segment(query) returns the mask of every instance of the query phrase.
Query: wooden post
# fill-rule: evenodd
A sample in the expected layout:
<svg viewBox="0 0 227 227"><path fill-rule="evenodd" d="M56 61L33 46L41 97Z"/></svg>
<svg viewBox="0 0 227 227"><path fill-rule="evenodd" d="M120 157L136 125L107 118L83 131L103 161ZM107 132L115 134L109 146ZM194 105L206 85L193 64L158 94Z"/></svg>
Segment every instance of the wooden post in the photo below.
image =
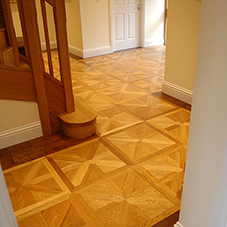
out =
<svg viewBox="0 0 227 227"><path fill-rule="evenodd" d="M21 1L21 5L23 9L23 15L25 26L25 30L28 43L28 49L29 47L31 65L33 73L35 86L41 121L44 136L51 135L52 133L50 120L48 106L46 93L44 79L43 74L43 70L44 68L42 55L39 34L37 20L37 15L36 11L35 0L19 0L17 1Z"/></svg>
<svg viewBox="0 0 227 227"><path fill-rule="evenodd" d="M41 0L41 5L43 20L44 30L46 43L47 53L48 60L49 72L51 76L54 76L52 60L51 55L50 43L49 38L48 28L47 19L45 3L45 0Z"/></svg>
<svg viewBox="0 0 227 227"><path fill-rule="evenodd" d="M67 113L73 112L75 111L75 107L73 94L72 87L71 72L70 67L69 54L67 36L66 23L65 2L64 0L57 0L55 1L54 14L56 30L57 44L58 46L59 60L61 77L64 87L65 96Z"/></svg>
<svg viewBox="0 0 227 227"><path fill-rule="evenodd" d="M13 48L13 51L16 65L18 66L20 65L19 54L16 38L16 36L14 28L12 16L10 6L9 0L3 1L2 2L2 6L4 14L5 22L6 27L9 41L10 46L14 47Z"/></svg>

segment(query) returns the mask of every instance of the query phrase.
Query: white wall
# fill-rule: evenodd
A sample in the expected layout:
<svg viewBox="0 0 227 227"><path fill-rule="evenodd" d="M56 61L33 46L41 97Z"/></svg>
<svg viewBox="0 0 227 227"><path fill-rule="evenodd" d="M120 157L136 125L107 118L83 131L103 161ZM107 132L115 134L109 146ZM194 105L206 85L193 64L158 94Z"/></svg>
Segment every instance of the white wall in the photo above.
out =
<svg viewBox="0 0 227 227"><path fill-rule="evenodd" d="M28 102L20 101L4 100L0 99L0 149L22 142L35 138L39 137L43 135L40 120L37 102Z"/></svg>
<svg viewBox="0 0 227 227"><path fill-rule="evenodd" d="M109 0L80 0L81 23L82 27L82 32L84 53L84 57L89 57L101 54L106 54L111 52L110 41L110 28L109 23L110 25L109 16Z"/></svg>
<svg viewBox="0 0 227 227"><path fill-rule="evenodd" d="M198 41L199 27L200 18L201 2L194 0L186 0L182 1L174 0L169 0L168 14L167 37L166 55L165 74L163 86L163 92L183 101L191 104L193 91L194 79L196 63L197 45Z"/></svg>
<svg viewBox="0 0 227 227"><path fill-rule="evenodd" d="M72 53L78 56L83 57L83 50L82 31L81 24L80 5L80 1L78 0L66 0L65 3L66 8L67 26L67 30L69 49L70 53Z"/></svg>
<svg viewBox="0 0 227 227"><path fill-rule="evenodd" d="M13 20L14 24L14 25L16 36L17 37L23 36L22 33L21 25L20 22L20 18L19 16L17 4L10 4L12 15Z"/></svg>
<svg viewBox="0 0 227 227"><path fill-rule="evenodd" d="M145 42L144 47L159 45L165 44L164 43L164 27L165 7L165 0L145 0L144 6L145 8Z"/></svg>
<svg viewBox="0 0 227 227"><path fill-rule="evenodd" d="M187 154L185 175L182 200L180 216L180 223L185 227L199 226L204 227L221 227L227 223L222 223L214 222L213 215L216 213L217 205L224 202L224 197L220 200L219 190L227 183L226 172L223 183L222 171L223 161L227 151L227 107L226 103L227 91L226 87L227 83L227 66L226 62L227 56L227 30L225 29L227 18L227 1L215 0L202 1L201 18L196 66L194 92ZM227 215L225 211L225 220L226 221Z"/></svg>
<svg viewBox="0 0 227 227"><path fill-rule="evenodd" d="M2 171L1 164L0 165L0 221L0 226L3 227L15 227L19 226L17 224L16 218L15 218L13 209L8 192L4 178Z"/></svg>

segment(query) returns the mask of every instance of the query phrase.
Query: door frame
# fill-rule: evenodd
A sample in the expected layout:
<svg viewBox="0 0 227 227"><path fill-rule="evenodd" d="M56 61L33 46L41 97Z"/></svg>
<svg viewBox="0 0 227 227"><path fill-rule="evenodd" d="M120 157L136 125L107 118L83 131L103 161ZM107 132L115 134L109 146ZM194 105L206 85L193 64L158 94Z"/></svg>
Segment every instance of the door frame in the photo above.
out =
<svg viewBox="0 0 227 227"><path fill-rule="evenodd" d="M145 45L145 14L146 0L145 1L141 0L139 0L140 9L138 25L139 27L138 31L139 47L144 47ZM115 34L114 25L113 20L114 22L113 6L114 8L113 1L115 0L109 0L109 7L110 19L109 17L110 25L110 36L111 52L113 53L115 50L114 42L114 38Z"/></svg>

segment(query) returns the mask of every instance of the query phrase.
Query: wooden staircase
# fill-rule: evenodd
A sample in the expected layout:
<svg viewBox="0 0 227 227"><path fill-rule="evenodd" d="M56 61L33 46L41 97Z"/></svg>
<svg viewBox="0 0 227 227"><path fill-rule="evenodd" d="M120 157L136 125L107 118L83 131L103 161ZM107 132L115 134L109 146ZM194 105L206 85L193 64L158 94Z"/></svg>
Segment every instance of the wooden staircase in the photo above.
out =
<svg viewBox="0 0 227 227"><path fill-rule="evenodd" d="M0 64L12 65L16 65L16 63L14 55L14 51L12 46L10 46L5 23L3 12L2 4L0 2Z"/></svg>
<svg viewBox="0 0 227 227"><path fill-rule="evenodd" d="M16 39L13 23L9 0L0 0L0 99L4 99L28 101L34 101L38 103L40 117L44 136L50 135L54 132L61 130L70 137L79 139L88 137L94 134L96 130L96 113L84 102L78 99L74 100L72 87L69 56L66 27L65 5L64 0L40 0L42 12L48 59L48 64L49 70L45 70L39 35L35 0L17 0L18 7L23 35L24 48L17 44L18 36ZM47 21L46 11L45 7L48 3L53 9L58 51L61 80L59 80L54 77ZM22 61L26 63L27 67L22 67ZM23 53L17 50L22 47Z"/></svg>
<svg viewBox="0 0 227 227"><path fill-rule="evenodd" d="M88 106L84 100L78 97L75 97L75 111L71 113L64 113L59 115L61 127L62 130L68 137L73 138L82 139L87 138L93 135L96 131L96 121L97 113L92 108Z"/></svg>

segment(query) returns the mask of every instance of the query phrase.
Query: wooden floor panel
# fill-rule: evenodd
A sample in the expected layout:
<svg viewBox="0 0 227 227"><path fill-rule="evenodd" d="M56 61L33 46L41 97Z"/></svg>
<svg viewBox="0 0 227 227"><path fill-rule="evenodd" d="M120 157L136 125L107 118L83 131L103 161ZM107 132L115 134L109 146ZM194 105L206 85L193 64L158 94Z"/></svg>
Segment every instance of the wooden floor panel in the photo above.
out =
<svg viewBox="0 0 227 227"><path fill-rule="evenodd" d="M154 118L153 118L147 121L148 123L161 129L165 132L169 134L183 143L187 145L188 139L189 130L190 120L190 112L184 109L177 109L179 110Z"/></svg>
<svg viewBox="0 0 227 227"><path fill-rule="evenodd" d="M4 174L19 227L52 227L56 226L73 227L96 227L101 226L126 227L163 226L157 223L170 223L170 221L159 222L170 216L175 217L171 223L176 223L178 215L174 215L180 208L180 203L183 180L190 116L190 112L184 108L191 109L184 103L161 93L161 88L164 75L165 53L165 46L147 48L139 48L127 51L120 51L113 54L85 59L70 58L73 88L74 95L84 99L98 114L96 135L89 139L80 141L71 139L67 139L60 135L34 140L0 151L0 158L3 162ZM54 69L54 76L59 80L58 54L55 50L52 54ZM48 65L46 53L44 53L45 67L48 72Z"/></svg>

